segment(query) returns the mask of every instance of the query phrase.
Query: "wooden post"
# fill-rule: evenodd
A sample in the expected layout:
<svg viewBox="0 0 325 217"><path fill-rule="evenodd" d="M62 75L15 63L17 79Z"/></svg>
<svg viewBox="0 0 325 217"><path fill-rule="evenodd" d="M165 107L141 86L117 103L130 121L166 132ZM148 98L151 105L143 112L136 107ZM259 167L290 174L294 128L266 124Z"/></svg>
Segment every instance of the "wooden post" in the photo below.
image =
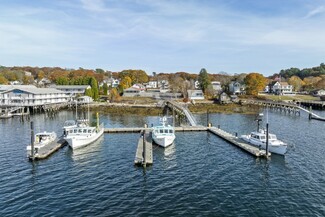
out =
<svg viewBox="0 0 325 217"><path fill-rule="evenodd" d="M269 125L267 122L266 127L266 158L268 158L268 152L269 138Z"/></svg>
<svg viewBox="0 0 325 217"><path fill-rule="evenodd" d="M97 130L99 130L99 116L97 111L96 115L97 123Z"/></svg>
<svg viewBox="0 0 325 217"><path fill-rule="evenodd" d="M34 160L35 159L34 152L34 125L32 120L31 122L31 126L30 124L31 130L31 154L32 158L30 159Z"/></svg>
<svg viewBox="0 0 325 217"><path fill-rule="evenodd" d="M209 126L209 109L207 109L207 126Z"/></svg>
<svg viewBox="0 0 325 217"><path fill-rule="evenodd" d="M172 110L173 114L172 112L173 115L173 127L175 127L175 112L173 107Z"/></svg>
<svg viewBox="0 0 325 217"><path fill-rule="evenodd" d="M311 105L309 108L309 120L313 119L312 118L312 113L311 115L312 107Z"/></svg>
<svg viewBox="0 0 325 217"><path fill-rule="evenodd" d="M146 149L145 134L145 130L143 130L143 167L146 168Z"/></svg>

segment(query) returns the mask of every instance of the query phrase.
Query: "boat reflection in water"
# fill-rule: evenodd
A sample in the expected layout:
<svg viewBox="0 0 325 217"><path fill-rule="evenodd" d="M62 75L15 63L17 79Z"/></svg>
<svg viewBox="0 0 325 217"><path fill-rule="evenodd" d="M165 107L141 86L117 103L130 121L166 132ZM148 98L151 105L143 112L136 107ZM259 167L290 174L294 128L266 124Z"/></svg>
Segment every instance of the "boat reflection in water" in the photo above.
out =
<svg viewBox="0 0 325 217"><path fill-rule="evenodd" d="M104 143L104 138L103 136L99 138L94 142L89 145L79 149L67 149L68 156L69 155L71 155L72 159L75 161L81 162L86 160L86 161L92 158L98 157L98 156L102 151L102 146Z"/></svg>

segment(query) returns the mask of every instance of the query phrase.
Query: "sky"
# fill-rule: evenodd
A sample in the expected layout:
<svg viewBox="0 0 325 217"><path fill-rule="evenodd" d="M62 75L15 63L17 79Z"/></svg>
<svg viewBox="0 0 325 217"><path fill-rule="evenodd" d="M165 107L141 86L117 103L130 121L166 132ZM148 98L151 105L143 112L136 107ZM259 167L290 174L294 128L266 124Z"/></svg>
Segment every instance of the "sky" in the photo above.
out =
<svg viewBox="0 0 325 217"><path fill-rule="evenodd" d="M126 69L143 69L150 75L154 72L159 73L163 72L168 73L180 72L197 73L204 67L209 73L217 73L224 72L231 74L257 72L268 76L290 67L305 68L317 66L325 62L325 0L27 0L0 0L0 65L7 66L19 66L77 68L94 69L99 68L111 71L120 71Z"/></svg>

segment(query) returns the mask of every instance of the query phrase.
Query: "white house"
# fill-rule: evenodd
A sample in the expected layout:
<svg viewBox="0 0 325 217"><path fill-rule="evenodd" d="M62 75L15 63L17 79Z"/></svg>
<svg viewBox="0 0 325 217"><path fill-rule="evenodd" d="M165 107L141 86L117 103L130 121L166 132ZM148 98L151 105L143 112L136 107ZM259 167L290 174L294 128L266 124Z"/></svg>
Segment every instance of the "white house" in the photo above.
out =
<svg viewBox="0 0 325 217"><path fill-rule="evenodd" d="M222 91L222 89L221 82L219 81L212 81L211 83L213 90L217 91L218 92Z"/></svg>
<svg viewBox="0 0 325 217"><path fill-rule="evenodd" d="M323 89L319 89L321 90L317 90L313 91L313 95L316 96L325 96L325 90Z"/></svg>
<svg viewBox="0 0 325 217"><path fill-rule="evenodd" d="M113 88L117 87L120 83L120 80L119 79L109 78L110 79L106 80L106 82L109 87L113 87Z"/></svg>
<svg viewBox="0 0 325 217"><path fill-rule="evenodd" d="M277 83L276 81L272 88L273 93L280 95L293 94L293 86L288 84L287 82L281 82L277 81Z"/></svg>
<svg viewBox="0 0 325 217"><path fill-rule="evenodd" d="M42 105L63 103L67 102L69 97L68 98L67 94L62 91L52 88L38 88L23 87L19 88L14 88L6 90L7 91L0 92L0 103L1 105L12 106L35 106Z"/></svg>
<svg viewBox="0 0 325 217"><path fill-rule="evenodd" d="M202 100L204 99L204 95L202 90L187 90L188 96L189 99L192 100Z"/></svg>
<svg viewBox="0 0 325 217"><path fill-rule="evenodd" d="M148 88L155 88L153 89L158 88L158 82L155 80L151 80L153 81L149 81L147 87Z"/></svg>
<svg viewBox="0 0 325 217"><path fill-rule="evenodd" d="M229 92L233 94L239 95L241 94L245 94L245 85L242 84L236 81L232 81L229 85Z"/></svg>
<svg viewBox="0 0 325 217"><path fill-rule="evenodd" d="M19 85L23 84L19 81L10 81L10 83L9 81L10 85Z"/></svg>

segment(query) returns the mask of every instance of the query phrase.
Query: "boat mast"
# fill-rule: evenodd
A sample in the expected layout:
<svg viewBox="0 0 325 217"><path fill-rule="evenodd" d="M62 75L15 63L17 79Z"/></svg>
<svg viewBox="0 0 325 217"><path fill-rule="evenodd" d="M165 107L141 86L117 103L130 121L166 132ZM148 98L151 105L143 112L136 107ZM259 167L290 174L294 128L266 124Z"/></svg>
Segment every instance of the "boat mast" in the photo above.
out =
<svg viewBox="0 0 325 217"><path fill-rule="evenodd" d="M269 139L269 130L268 115L268 105L266 109L267 109L266 113L267 111L267 116L266 131L266 157L268 157L268 153L269 149L268 151Z"/></svg>
<svg viewBox="0 0 325 217"><path fill-rule="evenodd" d="M89 112L89 101L88 103L88 112L87 117L88 115L87 119L88 117L88 123L90 121Z"/></svg>
<svg viewBox="0 0 325 217"><path fill-rule="evenodd" d="M77 113L77 99L76 102L76 120L78 120Z"/></svg>

